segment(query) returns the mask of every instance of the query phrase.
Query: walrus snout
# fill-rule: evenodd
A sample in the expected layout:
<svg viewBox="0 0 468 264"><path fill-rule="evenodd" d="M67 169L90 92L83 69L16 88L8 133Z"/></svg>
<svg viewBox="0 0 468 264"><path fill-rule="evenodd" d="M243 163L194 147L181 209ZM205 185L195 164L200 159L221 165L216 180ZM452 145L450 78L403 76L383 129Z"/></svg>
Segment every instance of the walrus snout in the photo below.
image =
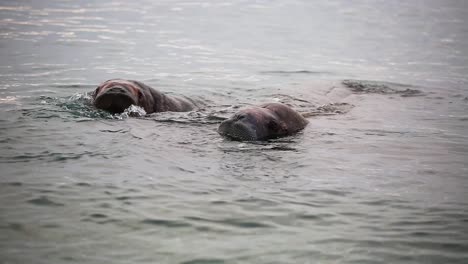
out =
<svg viewBox="0 0 468 264"><path fill-rule="evenodd" d="M138 103L136 99L133 94L126 89L122 87L117 86L105 90L98 94L94 102L95 106L100 109L105 110L113 114L117 113L121 113L131 105L137 105Z"/></svg>
<svg viewBox="0 0 468 264"><path fill-rule="evenodd" d="M128 90L123 87L119 86L115 86L110 88L105 91L107 93L126 94L131 93Z"/></svg>
<svg viewBox="0 0 468 264"><path fill-rule="evenodd" d="M258 139L256 134L256 130L250 126L248 122L244 118L240 118L231 118L226 120L222 122L218 128L218 132L219 134L230 138L235 140L246 141L254 141Z"/></svg>

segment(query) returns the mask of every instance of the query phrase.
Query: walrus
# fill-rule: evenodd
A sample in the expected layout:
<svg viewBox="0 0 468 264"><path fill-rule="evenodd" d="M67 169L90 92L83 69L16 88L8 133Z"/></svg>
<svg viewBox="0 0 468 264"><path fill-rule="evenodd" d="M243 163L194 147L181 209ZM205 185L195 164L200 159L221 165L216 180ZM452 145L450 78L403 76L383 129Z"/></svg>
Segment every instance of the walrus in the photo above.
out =
<svg viewBox="0 0 468 264"><path fill-rule="evenodd" d="M251 107L241 110L228 119L222 122L218 129L218 133L224 136L235 140L244 141L258 141L276 138L290 135L303 129L309 123L302 115L291 108L281 103L268 103L258 106Z"/></svg>
<svg viewBox="0 0 468 264"><path fill-rule="evenodd" d="M130 106L133 105L142 107L146 112L148 114L156 112L163 112L168 111L179 112L190 111L195 108L195 103L189 100L184 98L166 95L138 81L117 79L113 79L104 82L98 86L92 95L93 103L95 107L109 112L113 114L117 113L121 113Z"/></svg>

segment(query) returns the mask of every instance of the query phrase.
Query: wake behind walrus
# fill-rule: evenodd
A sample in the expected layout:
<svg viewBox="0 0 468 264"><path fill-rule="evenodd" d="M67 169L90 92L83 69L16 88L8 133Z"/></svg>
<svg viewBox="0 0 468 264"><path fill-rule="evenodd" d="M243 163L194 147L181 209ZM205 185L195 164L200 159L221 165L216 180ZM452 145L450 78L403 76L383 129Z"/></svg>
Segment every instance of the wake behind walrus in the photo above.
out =
<svg viewBox="0 0 468 264"><path fill-rule="evenodd" d="M97 87L92 96L93 98L93 103L95 107L109 112L113 114L117 113L121 113L130 106L133 105L142 107L146 112L148 114L156 112L164 112L168 111L179 112L190 111L196 108L195 103L185 98L166 95L138 81L117 79L113 79L104 82Z"/></svg>

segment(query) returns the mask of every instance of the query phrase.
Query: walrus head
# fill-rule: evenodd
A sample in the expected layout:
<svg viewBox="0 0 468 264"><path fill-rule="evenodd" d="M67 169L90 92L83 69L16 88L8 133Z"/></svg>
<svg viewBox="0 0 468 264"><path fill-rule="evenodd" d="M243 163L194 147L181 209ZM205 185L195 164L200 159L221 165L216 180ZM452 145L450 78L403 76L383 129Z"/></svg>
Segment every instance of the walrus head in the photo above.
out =
<svg viewBox="0 0 468 264"><path fill-rule="evenodd" d="M139 105L140 97L142 96L142 92L140 90L137 86L130 82L118 80L103 82L95 91L94 96L94 105L98 108L109 112L113 114L118 113L122 113L126 109L132 105Z"/></svg>
<svg viewBox="0 0 468 264"><path fill-rule="evenodd" d="M218 133L235 140L246 141L252 141L263 140L277 137L288 134L288 130L284 123L276 116L267 109L259 107L245 109L240 111L230 118L221 123L218 129Z"/></svg>

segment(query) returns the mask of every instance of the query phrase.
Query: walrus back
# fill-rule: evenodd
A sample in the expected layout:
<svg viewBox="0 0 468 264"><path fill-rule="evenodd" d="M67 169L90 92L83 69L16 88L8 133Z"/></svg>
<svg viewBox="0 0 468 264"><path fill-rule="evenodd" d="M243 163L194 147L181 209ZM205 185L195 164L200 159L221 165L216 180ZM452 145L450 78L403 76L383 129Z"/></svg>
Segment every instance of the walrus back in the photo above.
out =
<svg viewBox="0 0 468 264"><path fill-rule="evenodd" d="M273 112L286 124L290 131L291 132L293 132L301 130L306 127L309 122L305 119L303 115L286 105L281 103L268 103L261 106L261 107L265 108Z"/></svg>
<svg viewBox="0 0 468 264"><path fill-rule="evenodd" d="M133 81L148 93L152 100L152 106L153 112L164 112L168 111L179 112L191 111L195 108L195 104L192 102L184 98L176 97L167 95L141 82L137 81Z"/></svg>

